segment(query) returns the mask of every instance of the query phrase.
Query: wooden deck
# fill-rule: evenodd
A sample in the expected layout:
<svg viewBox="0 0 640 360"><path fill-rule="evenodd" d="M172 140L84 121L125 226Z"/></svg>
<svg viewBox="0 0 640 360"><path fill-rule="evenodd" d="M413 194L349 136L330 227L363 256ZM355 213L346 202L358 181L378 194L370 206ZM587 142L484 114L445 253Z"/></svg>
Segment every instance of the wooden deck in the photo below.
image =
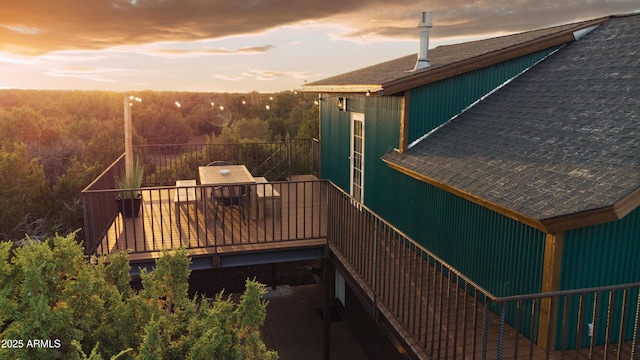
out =
<svg viewBox="0 0 640 360"><path fill-rule="evenodd" d="M500 322L498 316L492 311L488 311L487 334L487 348L482 350L484 306L475 298L443 281L429 264L424 263L425 269L431 268L430 273L420 277L421 281L416 283L413 276L399 276L385 266L380 273L383 277L376 280L387 286L379 290L374 301L374 293L367 288L364 292L371 302L376 304L378 310L412 350L419 359L498 359L498 338L500 330ZM513 355L517 348L518 358L542 360L547 358L544 350L534 345L525 337L517 332L509 325L505 324L501 359L515 359ZM339 252L334 253L347 271L359 284L365 280ZM550 359L560 359L553 355Z"/></svg>
<svg viewBox="0 0 640 360"><path fill-rule="evenodd" d="M131 251L130 259L135 262L151 261L159 257L163 251L184 247L188 248L191 256L203 256L215 254L232 253L318 246L326 243L327 214L325 185L319 182L285 182L271 184L280 194L280 214L276 213L278 207L275 203L276 199L265 199L268 210L260 220L256 214L256 196L244 200L244 220L239 208L228 208L223 222L221 210L215 217L212 200L206 193L211 190L203 186L197 188L197 197L195 201L181 203L178 210L174 200L175 189L165 189L143 190L142 195L143 199L140 216L135 218L125 218L119 214L101 242L97 252L106 255L114 252L127 250Z"/></svg>
<svg viewBox="0 0 640 360"><path fill-rule="evenodd" d="M522 308L521 319L526 324L519 324L517 329L505 321L501 324L498 305L494 304L487 310L484 304L492 302L471 284L462 280L454 270L447 270L440 262L405 240L394 230L355 206L343 206L332 220L330 248L333 264L357 287L355 291L366 304L397 333L398 338L411 348L417 358L430 359L622 359L640 358L637 352L632 356L631 343L611 344L606 348L602 346L561 351L546 351L520 332L537 331L539 323L530 324L526 320L531 313L531 309ZM515 304L507 312L515 310Z"/></svg>

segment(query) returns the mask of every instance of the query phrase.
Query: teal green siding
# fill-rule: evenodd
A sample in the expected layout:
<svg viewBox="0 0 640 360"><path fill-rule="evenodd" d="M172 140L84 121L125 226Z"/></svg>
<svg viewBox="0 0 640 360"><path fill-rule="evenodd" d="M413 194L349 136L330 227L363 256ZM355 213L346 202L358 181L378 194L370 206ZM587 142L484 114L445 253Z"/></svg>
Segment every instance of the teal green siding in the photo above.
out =
<svg viewBox="0 0 640 360"><path fill-rule="evenodd" d="M563 245L563 256L561 274L561 290L620 284L640 281L640 208L637 208L619 221L612 222L569 231L565 233Z"/></svg>
<svg viewBox="0 0 640 360"><path fill-rule="evenodd" d="M320 133L321 159L321 168L320 173L322 178L329 179L345 191L349 192L349 162L350 130L350 112L337 112L337 96L324 96L320 105L321 118Z"/></svg>
<svg viewBox="0 0 640 360"><path fill-rule="evenodd" d="M390 186L391 200L395 206L385 213L384 217L407 234L460 271L497 296L532 293L537 293L541 290L545 237L544 233L512 219L435 187L412 178L398 174L398 179Z"/></svg>
<svg viewBox="0 0 640 360"><path fill-rule="evenodd" d="M507 80L517 75L551 53L555 49L548 49L530 55L511 60L483 69L464 74L442 81L416 88L411 90L409 112L410 116L409 133L409 142L414 141L458 114L472 103L502 84Z"/></svg>
<svg viewBox="0 0 640 360"><path fill-rule="evenodd" d="M561 290L584 288L630 283L640 281L640 208L637 208L621 220L574 230L566 232L564 237L561 276ZM622 312L622 293L618 293L614 300L613 310L615 315L612 320L617 323L611 326L613 339L617 336L619 327L618 318ZM578 298L570 299L568 326L576 327L576 316L578 304ZM583 325L589 322L593 311L593 296L588 296L585 301ZM605 326L596 326L595 336L598 343L603 343L605 336L604 330ZM628 296L630 302L629 309L635 309L638 298L638 291L631 291ZM597 319L597 323L602 324L606 321L606 312L602 310ZM633 324L635 311L627 311L627 322ZM582 339L582 346L588 346L590 339L585 333ZM600 298L601 304L605 304L601 309L607 309L608 299ZM576 344L576 339L572 337L567 340L569 344ZM631 334L627 333L626 340L631 340ZM557 341L561 339L558 330Z"/></svg>

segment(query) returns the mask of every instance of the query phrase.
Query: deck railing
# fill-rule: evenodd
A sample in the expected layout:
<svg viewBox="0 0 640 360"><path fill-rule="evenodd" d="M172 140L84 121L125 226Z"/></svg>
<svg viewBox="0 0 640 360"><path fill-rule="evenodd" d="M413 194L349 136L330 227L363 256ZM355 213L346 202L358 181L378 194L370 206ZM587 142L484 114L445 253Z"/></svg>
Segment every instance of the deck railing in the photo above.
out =
<svg viewBox="0 0 640 360"><path fill-rule="evenodd" d="M189 179L196 178L198 174L198 167L217 160L227 161L232 163L245 165L254 176L260 176L272 181L279 180L284 180L292 175L305 174L312 174L317 176L319 172L317 156L317 139L293 139L292 140L260 143L202 144L162 145L138 145L134 147L134 153L142 158L147 170L145 176L145 185L156 186L173 185L176 179Z"/></svg>
<svg viewBox="0 0 640 360"><path fill-rule="evenodd" d="M280 180L291 175L306 174L319 175L319 161L314 157L319 156L317 139L296 139L279 142L220 144L145 145L134 146L135 157L139 157L145 169L144 187L166 186L166 190L174 189L175 181L179 179L198 179L198 167L216 160L223 160L246 165L254 176L264 176L271 180ZM118 216L116 201L117 194L114 178L124 173L124 155L122 155L89 185L83 191L85 227L85 246L88 254L93 254Z"/></svg>
<svg viewBox="0 0 640 360"><path fill-rule="evenodd" d="M328 200L329 216L327 225L329 244L338 261L356 280L357 286L363 289L364 303L369 303L374 316L381 314L399 327L403 336L411 346L420 350L421 355L436 359L462 359L543 358L547 359L576 358L603 358L630 359L639 357L640 283L499 298L427 250L335 186L330 186Z"/></svg>
<svg viewBox="0 0 640 360"><path fill-rule="evenodd" d="M85 229L85 246L87 254L93 254L98 244L98 240L104 235L114 221L118 213L116 204L117 192L103 191L104 190L116 188L115 179L123 173L125 164L124 153L110 166L90 184L82 192Z"/></svg>
<svg viewBox="0 0 640 360"><path fill-rule="evenodd" d="M180 187L184 194L196 194L195 198L181 198L176 186L156 187L146 187L142 189L142 207L138 217L126 218L119 214L115 206L107 206L104 201L115 204L115 199L122 190L88 190L84 192L86 212L99 221L87 222L87 227L94 223L102 225L102 230L93 230L87 233L99 235L87 242L87 249L90 254L104 255L129 249L134 257L153 258L152 253L158 253L166 249L188 248L195 254L215 256L234 247L320 239L326 239L326 204L327 182L319 180L298 181L259 183L249 186L250 191L241 208L234 208L223 212L211 198L212 187L199 185ZM266 193L265 187L271 187L280 196L258 199L254 196L257 192ZM258 214L258 201L261 208Z"/></svg>

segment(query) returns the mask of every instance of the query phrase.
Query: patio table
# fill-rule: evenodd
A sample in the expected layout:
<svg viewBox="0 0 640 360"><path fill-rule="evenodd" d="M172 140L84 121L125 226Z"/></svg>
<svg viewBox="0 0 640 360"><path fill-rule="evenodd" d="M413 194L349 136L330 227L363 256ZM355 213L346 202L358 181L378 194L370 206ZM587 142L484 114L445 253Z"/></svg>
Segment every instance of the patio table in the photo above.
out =
<svg viewBox="0 0 640 360"><path fill-rule="evenodd" d="M226 165L224 166L200 166L199 171L200 181L201 185L211 185L215 186L232 185L246 185L255 184L256 181L248 170L245 165ZM229 174L223 174L220 170L228 170Z"/></svg>

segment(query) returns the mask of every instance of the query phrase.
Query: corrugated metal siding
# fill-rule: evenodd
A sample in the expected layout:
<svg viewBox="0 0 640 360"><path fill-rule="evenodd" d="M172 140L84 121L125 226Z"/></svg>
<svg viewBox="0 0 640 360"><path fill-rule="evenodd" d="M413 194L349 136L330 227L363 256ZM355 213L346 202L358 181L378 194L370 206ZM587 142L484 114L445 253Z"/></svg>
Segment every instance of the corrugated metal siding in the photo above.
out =
<svg viewBox="0 0 640 360"><path fill-rule="evenodd" d="M468 106L509 79L521 72L549 54L556 49L549 49L471 72L411 90L410 98L411 103L409 109L410 114L409 135L409 142L414 141L459 113Z"/></svg>
<svg viewBox="0 0 640 360"><path fill-rule="evenodd" d="M574 230L566 232L564 238L560 286L562 290L621 284L640 281L640 208L637 208L621 220ZM575 314L577 313L578 299L572 299L569 308L569 317L567 326L571 326L575 328L577 320ZM614 304L614 322L620 316L622 309L621 293L617 295ZM585 317L584 321L591 317L593 309L593 297L586 298L584 311ZM604 326L596 327L595 335L598 343L602 343L605 337ZM631 300L629 309L635 309L637 302L637 290L628 295ZM591 339L584 334L582 340L582 345L586 347ZM602 311L598 318L598 322L605 322L606 311ZM606 309L607 298L601 299L601 309ZM575 344L575 338L570 338L566 340L570 344ZM617 331L618 325L613 325L611 331ZM635 311L627 311L628 316L633 316ZM633 323L633 318L627 318L628 323ZM561 340L558 335L557 341Z"/></svg>
<svg viewBox="0 0 640 360"><path fill-rule="evenodd" d="M324 94L321 103L321 117L322 121L320 130L321 154L321 173L323 178L330 180L347 192L349 191L349 148L350 144L349 139L350 135L349 112L341 112L337 111L337 95L325 96Z"/></svg>
<svg viewBox="0 0 640 360"><path fill-rule="evenodd" d="M544 233L469 201L417 180L405 176L401 181L394 183L394 188L399 189L396 204L405 206L394 207L387 212L388 219L414 239L485 288L498 296L540 292L541 286L545 239Z"/></svg>
<svg viewBox="0 0 640 360"><path fill-rule="evenodd" d="M640 281L640 208L637 208L621 220L574 230L566 232L564 237L561 285L561 289L571 289L618 284Z"/></svg>

